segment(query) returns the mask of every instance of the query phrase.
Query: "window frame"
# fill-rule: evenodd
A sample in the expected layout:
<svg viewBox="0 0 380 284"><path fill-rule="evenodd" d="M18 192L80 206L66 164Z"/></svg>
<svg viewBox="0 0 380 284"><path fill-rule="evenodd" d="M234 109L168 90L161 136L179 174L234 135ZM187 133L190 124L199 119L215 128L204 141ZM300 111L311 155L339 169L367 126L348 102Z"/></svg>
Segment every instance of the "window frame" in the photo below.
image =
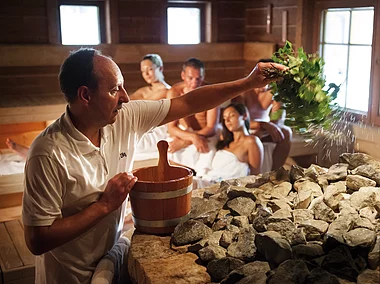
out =
<svg viewBox="0 0 380 284"><path fill-rule="evenodd" d="M97 6L99 10L99 23L100 39L100 43L98 44L102 44L107 42L106 27L106 10L105 6L106 6L105 0L58 0L57 6L58 8L58 39L60 44L62 45L61 23L60 8L61 5L65 5L86 6Z"/></svg>
<svg viewBox="0 0 380 284"><path fill-rule="evenodd" d="M168 1L168 2L165 9L165 16L166 40L166 44L170 44L168 42L168 8L196 8L200 9L200 43L202 43L206 42L206 7L207 3L202 1L195 1L197 2L188 1L184 2L180 1Z"/></svg>
<svg viewBox="0 0 380 284"><path fill-rule="evenodd" d="M368 124L372 124L380 127L380 99L379 101L380 93L380 15L380 0L363 0L359 3L354 0L339 0L337 1L320 1L315 4L314 15L314 28L312 42L312 46L313 50L319 50L319 44L322 21L322 11L324 10L336 8L356 8L374 6L374 22L372 46L372 61L370 75L370 85L369 92L368 109L367 113L363 115L363 112L351 110L349 113L354 117L356 121Z"/></svg>

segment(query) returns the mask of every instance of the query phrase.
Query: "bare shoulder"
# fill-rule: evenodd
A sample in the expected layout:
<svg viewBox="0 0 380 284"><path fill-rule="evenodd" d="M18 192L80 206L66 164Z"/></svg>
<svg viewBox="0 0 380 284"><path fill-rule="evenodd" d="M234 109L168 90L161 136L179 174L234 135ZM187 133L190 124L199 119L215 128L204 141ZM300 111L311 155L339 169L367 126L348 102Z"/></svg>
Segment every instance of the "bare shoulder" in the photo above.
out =
<svg viewBox="0 0 380 284"><path fill-rule="evenodd" d="M147 86L140 88L130 95L130 99L133 100L141 100L145 99L146 94L149 92L149 87Z"/></svg>
<svg viewBox="0 0 380 284"><path fill-rule="evenodd" d="M257 136L253 135L248 135L250 136L246 136L244 140L245 144L249 147L257 146L260 141L260 140Z"/></svg>
<svg viewBox="0 0 380 284"><path fill-rule="evenodd" d="M171 87L171 88L167 90L167 98L172 98L176 97L181 96L184 92L185 85L184 82L180 82L175 84Z"/></svg>

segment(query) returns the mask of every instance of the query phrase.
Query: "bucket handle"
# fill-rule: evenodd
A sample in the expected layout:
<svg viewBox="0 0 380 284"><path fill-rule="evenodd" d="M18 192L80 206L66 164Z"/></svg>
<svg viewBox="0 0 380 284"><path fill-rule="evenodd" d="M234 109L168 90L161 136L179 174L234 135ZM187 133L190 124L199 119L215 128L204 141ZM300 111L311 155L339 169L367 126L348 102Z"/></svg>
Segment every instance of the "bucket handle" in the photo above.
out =
<svg viewBox="0 0 380 284"><path fill-rule="evenodd" d="M158 170L158 177L159 181L165 181L170 170L170 166L168 160L168 154L167 156L168 148L169 146L167 141L163 140L160 140L157 144L158 152L159 150Z"/></svg>

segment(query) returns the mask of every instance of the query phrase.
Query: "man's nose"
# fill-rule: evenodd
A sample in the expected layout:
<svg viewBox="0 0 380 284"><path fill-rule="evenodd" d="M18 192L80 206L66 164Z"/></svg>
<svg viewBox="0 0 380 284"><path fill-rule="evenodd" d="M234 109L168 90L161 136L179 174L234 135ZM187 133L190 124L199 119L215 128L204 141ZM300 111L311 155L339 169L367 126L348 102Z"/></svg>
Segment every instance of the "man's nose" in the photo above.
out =
<svg viewBox="0 0 380 284"><path fill-rule="evenodd" d="M121 103L125 103L130 101L130 99L127 92L124 87L122 87L119 98L119 100Z"/></svg>

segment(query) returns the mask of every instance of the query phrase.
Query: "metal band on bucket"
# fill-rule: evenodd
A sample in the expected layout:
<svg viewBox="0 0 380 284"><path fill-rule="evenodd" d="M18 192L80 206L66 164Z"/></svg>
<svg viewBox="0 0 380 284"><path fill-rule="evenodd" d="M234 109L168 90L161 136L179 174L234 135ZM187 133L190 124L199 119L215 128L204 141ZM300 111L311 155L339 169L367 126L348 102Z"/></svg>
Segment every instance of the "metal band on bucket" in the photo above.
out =
<svg viewBox="0 0 380 284"><path fill-rule="evenodd" d="M175 226L182 222L187 221L189 217L190 212L187 213L187 214L179 218L170 219L166 220L161 220L151 221L139 219L133 216L132 217L134 224L138 226L147 227L156 227L154 228L170 227Z"/></svg>
<svg viewBox="0 0 380 284"><path fill-rule="evenodd" d="M129 194L132 198L133 197L141 199L153 199L158 200L175 198L178 197L183 196L191 192L192 190L193 185L192 184L187 187L176 190L163 192L143 192L131 190Z"/></svg>

